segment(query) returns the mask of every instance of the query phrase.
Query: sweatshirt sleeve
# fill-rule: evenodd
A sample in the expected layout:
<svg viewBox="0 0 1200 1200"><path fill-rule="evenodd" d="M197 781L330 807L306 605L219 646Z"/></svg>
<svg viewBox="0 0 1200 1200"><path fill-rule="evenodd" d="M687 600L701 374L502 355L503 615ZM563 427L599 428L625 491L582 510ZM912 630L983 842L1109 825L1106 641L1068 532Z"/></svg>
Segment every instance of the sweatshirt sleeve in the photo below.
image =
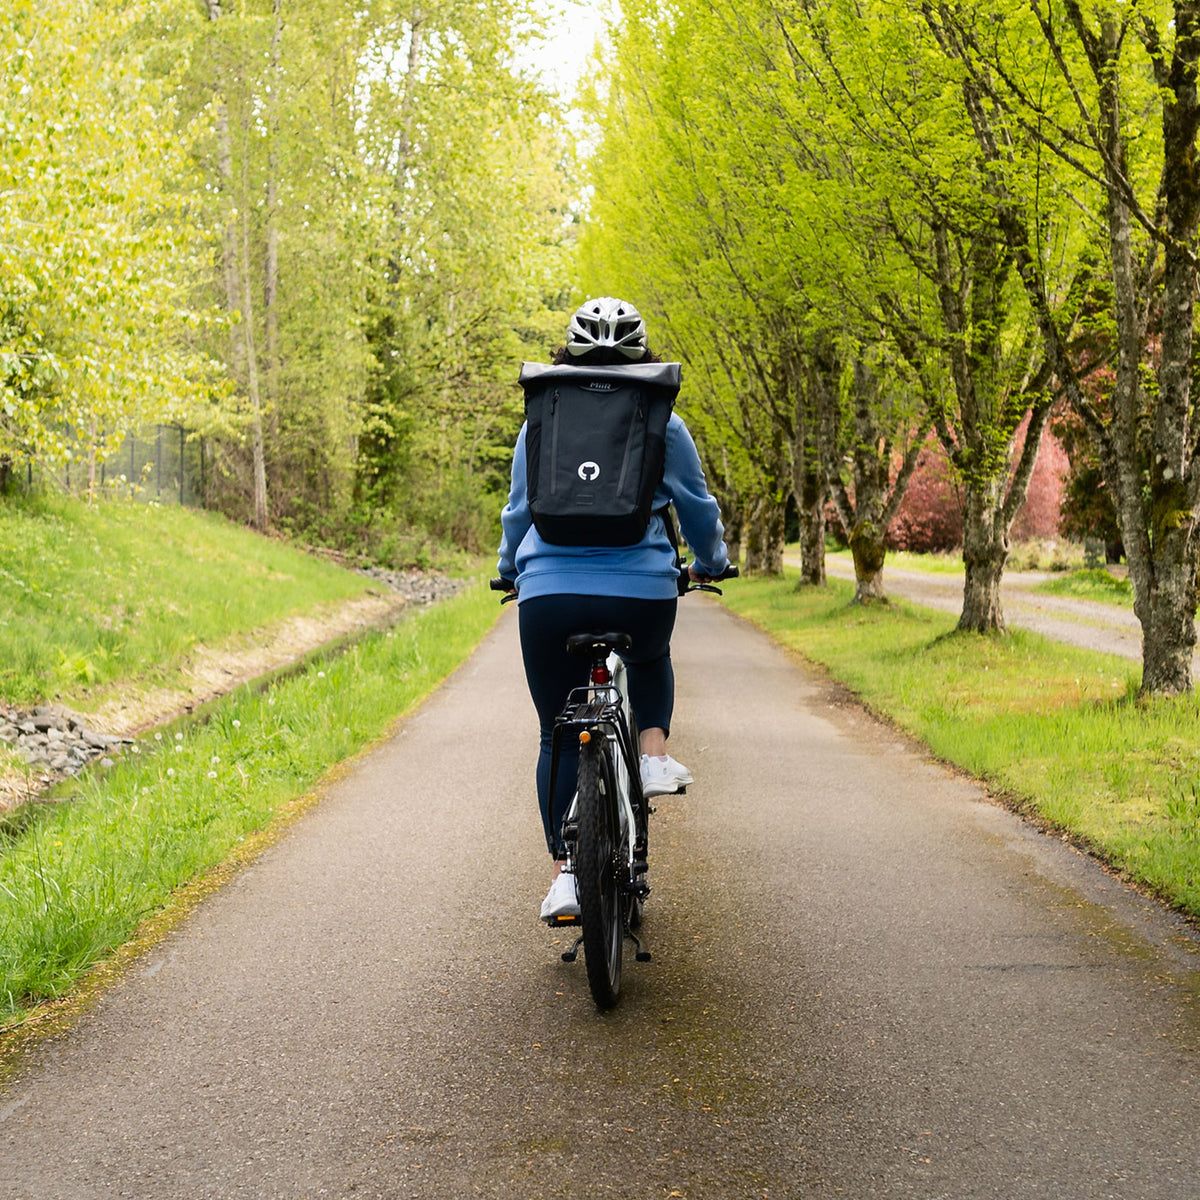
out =
<svg viewBox="0 0 1200 1200"><path fill-rule="evenodd" d="M717 501L709 492L697 449L688 429L680 417L672 415L667 431L666 462L663 482L678 515L680 529L693 555L695 571L707 575L718 575L728 565L728 553L723 538L724 530Z"/></svg>
<svg viewBox="0 0 1200 1200"><path fill-rule="evenodd" d="M514 580L518 573L515 560L518 549L532 523L526 488L526 469L525 452L526 426L522 425L514 450L509 498L501 514L502 536L498 559L498 574L505 579Z"/></svg>

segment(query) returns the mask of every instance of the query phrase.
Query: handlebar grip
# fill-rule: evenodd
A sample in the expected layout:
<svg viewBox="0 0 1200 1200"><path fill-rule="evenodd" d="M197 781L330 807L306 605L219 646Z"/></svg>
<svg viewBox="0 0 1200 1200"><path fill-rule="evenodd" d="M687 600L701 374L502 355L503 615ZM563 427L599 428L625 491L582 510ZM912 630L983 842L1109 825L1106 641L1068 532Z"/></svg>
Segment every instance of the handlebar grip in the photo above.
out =
<svg viewBox="0 0 1200 1200"><path fill-rule="evenodd" d="M494 577L489 580L489 588L494 591L507 593L501 597L500 603L503 605L517 599L517 594L515 585L515 581L511 581L501 577Z"/></svg>

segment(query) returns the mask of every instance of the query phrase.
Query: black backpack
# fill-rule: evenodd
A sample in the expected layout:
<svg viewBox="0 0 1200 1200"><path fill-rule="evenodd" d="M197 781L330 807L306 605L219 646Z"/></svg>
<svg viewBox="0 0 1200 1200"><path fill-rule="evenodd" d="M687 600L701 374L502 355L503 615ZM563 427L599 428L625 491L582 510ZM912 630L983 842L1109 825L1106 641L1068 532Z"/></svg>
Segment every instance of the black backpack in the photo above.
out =
<svg viewBox="0 0 1200 1200"><path fill-rule="evenodd" d="M637 544L645 534L653 508L653 495L663 476L666 428L681 381L679 363L633 364L609 367L572 367L525 363L519 378L525 391L527 491L533 523L541 537L551 544L613 546Z"/></svg>

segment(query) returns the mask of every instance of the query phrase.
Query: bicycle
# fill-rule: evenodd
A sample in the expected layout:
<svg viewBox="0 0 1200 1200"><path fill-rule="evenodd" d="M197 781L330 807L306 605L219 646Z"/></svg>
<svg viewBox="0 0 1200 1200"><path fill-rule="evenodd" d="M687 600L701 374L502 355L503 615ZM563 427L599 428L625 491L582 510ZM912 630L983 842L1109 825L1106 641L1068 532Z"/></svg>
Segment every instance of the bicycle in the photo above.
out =
<svg viewBox="0 0 1200 1200"><path fill-rule="evenodd" d="M551 925L578 925L582 930L571 947L561 955L563 962L575 962L582 944L589 985L596 1006L606 1011L619 1001L625 939L633 941L637 962L651 961L651 955L635 932L641 926L643 906L651 890L645 878L648 870L648 818L653 811L642 791L638 730L625 689L626 668L620 652L629 649L632 640L626 632L581 632L568 637L567 652L589 657L588 683L571 691L555 722L551 745L550 791L553 795L564 737L576 738L580 749L576 792L562 822L562 840L566 848L566 871L575 874L580 915L548 919ZM681 579L681 593L697 590L721 593L714 581L686 583L686 574ZM502 604L516 597L509 581L493 578L491 588L508 592ZM736 578L737 568L730 565L717 579Z"/></svg>

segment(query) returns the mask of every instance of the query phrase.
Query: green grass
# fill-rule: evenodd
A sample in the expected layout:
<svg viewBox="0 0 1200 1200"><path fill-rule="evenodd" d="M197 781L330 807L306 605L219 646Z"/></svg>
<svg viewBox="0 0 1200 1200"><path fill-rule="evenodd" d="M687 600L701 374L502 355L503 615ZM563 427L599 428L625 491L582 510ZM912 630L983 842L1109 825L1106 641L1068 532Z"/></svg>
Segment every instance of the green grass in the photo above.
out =
<svg viewBox="0 0 1200 1200"><path fill-rule="evenodd" d="M867 704L928 745L935 755L970 772L1027 812L1058 828L1194 918L1200 917L1200 699L1137 701L1140 671L1126 660L1064 646L1019 629L1001 637L955 633L955 617L900 602L863 608L850 605L851 585L833 580L828 588L797 590L790 578L780 581L743 580L725 590L725 603L852 689Z"/></svg>
<svg viewBox="0 0 1200 1200"><path fill-rule="evenodd" d="M1115 576L1102 568L1085 568L1046 581L1036 587L1035 591L1066 597L1108 603L1129 608L1133 607L1133 588L1129 579Z"/></svg>
<svg viewBox="0 0 1200 1200"><path fill-rule="evenodd" d="M888 568L919 571L932 574L962 575L964 568L961 552L957 551L933 554L918 554L905 551L889 550L884 564L885 578ZM828 548L826 558L843 561L849 565L853 565L853 556L849 549L840 549ZM799 546L788 548L799 558Z"/></svg>
<svg viewBox="0 0 1200 1200"><path fill-rule="evenodd" d="M412 616L392 631L371 636L337 659L319 663L259 694L244 688L219 704L208 722L149 739L107 772L94 772L71 785L76 794L70 803L38 805L22 826L0 834L0 1030L16 1026L40 1002L67 994L88 969L133 936L140 923L169 904L173 893L222 863L244 840L265 829L318 782L328 769L383 735L396 717L412 708L465 659L499 614L495 596L478 584L450 600Z"/></svg>
<svg viewBox="0 0 1200 1200"><path fill-rule="evenodd" d="M179 664L198 641L211 643L265 626L290 615L365 593L371 582L281 542L258 536L215 515L183 508L116 501L90 506L72 499L26 501L0 500L0 699L22 706L56 694L68 699L86 687L147 674L159 674Z"/></svg>

